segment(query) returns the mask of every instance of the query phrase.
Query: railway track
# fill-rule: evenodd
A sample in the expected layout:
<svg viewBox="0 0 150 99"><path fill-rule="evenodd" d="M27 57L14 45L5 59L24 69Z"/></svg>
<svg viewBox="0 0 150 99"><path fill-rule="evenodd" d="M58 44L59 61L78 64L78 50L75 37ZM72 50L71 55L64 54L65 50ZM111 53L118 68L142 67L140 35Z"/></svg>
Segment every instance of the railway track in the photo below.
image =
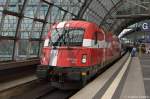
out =
<svg viewBox="0 0 150 99"><path fill-rule="evenodd" d="M55 87L51 87L49 83L42 81L41 81L37 83L34 83L30 85L29 84L27 85L20 86L20 89L19 87L14 89L13 91L17 91L18 90L19 92L19 89L21 93L11 96L11 99L66 99L68 98L77 92L79 90L70 90L66 91L54 88Z"/></svg>
<svg viewBox="0 0 150 99"><path fill-rule="evenodd" d="M41 97L37 98L38 99L67 99L78 91L79 90L70 90L66 91L57 89L53 90L52 92L45 95Z"/></svg>
<svg viewBox="0 0 150 99"><path fill-rule="evenodd" d="M35 84L35 80L37 80L37 77L35 76L36 70L36 65L39 64L39 59L29 59L31 60L17 61L1 62L0 63L0 99L8 99L12 96L17 94L19 92L17 92L13 89L20 88L18 87L23 86L27 84L28 85L33 85L33 81Z"/></svg>
<svg viewBox="0 0 150 99"><path fill-rule="evenodd" d="M24 79L12 82L13 83L4 84L5 87L1 87L0 92L0 99L36 99L36 98L39 94L41 97L41 94L45 94L46 91L47 93L47 89L49 91L51 89L49 84L45 81L39 81L37 78L33 77L33 78L31 77L27 79ZM6 86L8 85L9 87Z"/></svg>
<svg viewBox="0 0 150 99"><path fill-rule="evenodd" d="M10 99L14 96L18 95L22 92L26 90L30 87L31 87L37 83L36 80L37 78L33 76L28 76L30 77L19 78L21 79L16 79L10 82L9 81L7 82L0 83L0 99Z"/></svg>
<svg viewBox="0 0 150 99"><path fill-rule="evenodd" d="M0 72L2 70L6 70L10 69L15 68L23 67L36 65L40 63L39 59L31 59L29 60L15 61L1 62L0 63Z"/></svg>
<svg viewBox="0 0 150 99"><path fill-rule="evenodd" d="M36 70L37 63L38 65L39 63L39 59L33 59L29 60L22 61L18 61L14 62L16 61L6 62L0 62L0 82L4 82L8 81L7 82L12 80L15 79L30 75L35 74Z"/></svg>
<svg viewBox="0 0 150 99"><path fill-rule="evenodd" d="M66 91L57 89L50 86L49 82L42 80L36 79L38 78L34 75L31 76L27 77L23 79L24 78L18 79L18 80L5 83L0 84L0 99L66 99L71 96L76 92L79 90L72 90Z"/></svg>

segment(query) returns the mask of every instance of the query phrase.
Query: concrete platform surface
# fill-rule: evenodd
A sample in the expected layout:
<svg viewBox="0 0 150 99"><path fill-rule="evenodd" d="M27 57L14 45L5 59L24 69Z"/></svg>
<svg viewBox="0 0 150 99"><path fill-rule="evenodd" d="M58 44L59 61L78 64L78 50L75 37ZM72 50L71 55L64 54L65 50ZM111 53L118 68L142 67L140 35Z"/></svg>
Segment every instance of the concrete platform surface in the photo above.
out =
<svg viewBox="0 0 150 99"><path fill-rule="evenodd" d="M128 99L132 98L137 99L144 99L142 98L146 99L143 97L147 97L145 95L145 90L144 85L142 72L141 67L140 61L138 57L133 57L131 62L130 67L128 72L127 77L125 81L125 83L123 87L122 92L120 96L120 99Z"/></svg>

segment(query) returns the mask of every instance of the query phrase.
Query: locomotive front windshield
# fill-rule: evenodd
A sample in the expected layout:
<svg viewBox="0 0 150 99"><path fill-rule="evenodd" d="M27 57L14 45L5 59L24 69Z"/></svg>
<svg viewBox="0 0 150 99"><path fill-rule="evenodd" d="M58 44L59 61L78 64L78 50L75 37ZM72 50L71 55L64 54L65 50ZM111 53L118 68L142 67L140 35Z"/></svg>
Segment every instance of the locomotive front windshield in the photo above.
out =
<svg viewBox="0 0 150 99"><path fill-rule="evenodd" d="M49 45L54 46L82 46L83 39L84 31L83 29L67 28L57 28L59 29L55 29L51 30L51 38L50 42L51 44Z"/></svg>

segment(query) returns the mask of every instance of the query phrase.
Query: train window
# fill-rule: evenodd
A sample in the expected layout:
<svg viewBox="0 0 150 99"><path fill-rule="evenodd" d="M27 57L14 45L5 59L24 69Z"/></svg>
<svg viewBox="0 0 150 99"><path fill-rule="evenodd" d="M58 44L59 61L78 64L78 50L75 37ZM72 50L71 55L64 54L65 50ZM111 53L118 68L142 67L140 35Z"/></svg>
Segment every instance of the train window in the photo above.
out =
<svg viewBox="0 0 150 99"><path fill-rule="evenodd" d="M95 44L97 44L98 40L98 34L99 33L95 32Z"/></svg>
<svg viewBox="0 0 150 99"><path fill-rule="evenodd" d="M51 31L51 41L53 46L82 46L83 39L84 31L83 29L71 28L62 28L58 29L55 29Z"/></svg>

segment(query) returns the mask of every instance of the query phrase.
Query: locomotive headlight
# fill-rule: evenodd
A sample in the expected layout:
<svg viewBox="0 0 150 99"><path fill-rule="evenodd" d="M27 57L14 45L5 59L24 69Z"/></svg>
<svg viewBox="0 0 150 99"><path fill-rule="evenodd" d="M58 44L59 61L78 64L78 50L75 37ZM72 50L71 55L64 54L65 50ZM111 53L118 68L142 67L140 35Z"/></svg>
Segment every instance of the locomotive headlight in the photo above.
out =
<svg viewBox="0 0 150 99"><path fill-rule="evenodd" d="M88 74L86 72L82 72L81 74L82 76L86 76Z"/></svg>
<svg viewBox="0 0 150 99"><path fill-rule="evenodd" d="M86 63L87 61L87 55L83 55L82 58L82 63Z"/></svg>

